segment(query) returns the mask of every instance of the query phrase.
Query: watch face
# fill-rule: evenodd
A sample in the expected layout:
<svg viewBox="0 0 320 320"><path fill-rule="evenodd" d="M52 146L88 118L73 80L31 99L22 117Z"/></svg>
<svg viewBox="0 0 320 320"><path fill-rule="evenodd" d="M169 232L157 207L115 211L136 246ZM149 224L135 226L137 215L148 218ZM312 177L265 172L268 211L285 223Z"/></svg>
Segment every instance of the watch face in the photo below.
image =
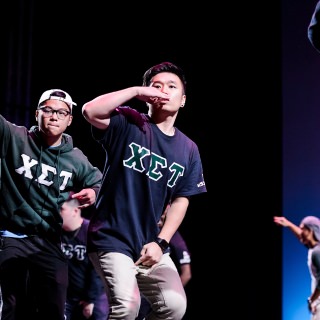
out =
<svg viewBox="0 0 320 320"><path fill-rule="evenodd" d="M157 241L160 246L162 249L162 250L166 250L168 248L169 244L166 240L159 238L157 238Z"/></svg>

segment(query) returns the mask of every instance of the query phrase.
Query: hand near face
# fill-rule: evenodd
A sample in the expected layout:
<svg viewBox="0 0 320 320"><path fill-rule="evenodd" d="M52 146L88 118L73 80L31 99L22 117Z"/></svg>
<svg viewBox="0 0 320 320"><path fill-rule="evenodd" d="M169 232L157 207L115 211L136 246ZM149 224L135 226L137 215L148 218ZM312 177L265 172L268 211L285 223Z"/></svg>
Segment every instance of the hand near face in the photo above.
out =
<svg viewBox="0 0 320 320"><path fill-rule="evenodd" d="M94 203L96 199L96 194L94 190L90 188L86 188L88 189L83 189L79 192L72 195L72 198L76 198L79 200L80 204L79 208L82 209L88 207Z"/></svg>

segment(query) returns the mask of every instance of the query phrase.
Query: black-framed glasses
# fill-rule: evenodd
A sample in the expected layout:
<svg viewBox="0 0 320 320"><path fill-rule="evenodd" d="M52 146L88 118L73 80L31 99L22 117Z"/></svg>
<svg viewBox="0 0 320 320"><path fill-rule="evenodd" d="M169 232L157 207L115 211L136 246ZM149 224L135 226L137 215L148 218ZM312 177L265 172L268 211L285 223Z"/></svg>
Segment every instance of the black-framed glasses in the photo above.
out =
<svg viewBox="0 0 320 320"><path fill-rule="evenodd" d="M43 115L45 118L50 117L55 113L57 114L58 119L63 120L69 115L71 114L71 112L64 109L61 109L55 110L50 107L44 106L45 107L40 107L39 110L41 110L43 113Z"/></svg>

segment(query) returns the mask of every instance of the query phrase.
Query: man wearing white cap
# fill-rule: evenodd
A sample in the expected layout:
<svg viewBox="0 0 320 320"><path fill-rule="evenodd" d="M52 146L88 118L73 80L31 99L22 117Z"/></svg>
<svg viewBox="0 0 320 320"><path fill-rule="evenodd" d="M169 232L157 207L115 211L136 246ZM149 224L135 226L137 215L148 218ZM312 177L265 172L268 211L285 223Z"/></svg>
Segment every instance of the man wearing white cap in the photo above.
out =
<svg viewBox="0 0 320 320"><path fill-rule="evenodd" d="M34 299L38 319L55 320L63 320L68 278L67 262L61 248L62 219L60 215L60 207L68 199L70 191L76 191L73 197L79 199L81 209L94 204L101 181L101 172L89 162L86 156L78 148L74 148L72 138L64 132L72 122L72 108L76 105L68 93L60 89L52 89L44 92L41 96L35 113L35 117L38 125L28 129L9 122L0 114L0 157L1 161L0 172L0 283L3 301L1 319L25 319L28 310L23 310L21 315L19 295L25 288L21 280L21 274L29 274L30 286L35 294Z"/></svg>
<svg viewBox="0 0 320 320"><path fill-rule="evenodd" d="M304 246L308 248L308 258L307 262L311 277L311 295L307 300L309 309L311 313L311 320L320 320L320 218L313 216L307 216L302 219L299 226L296 225L284 217L279 217L274 217L274 222L279 225L286 227L288 227Z"/></svg>

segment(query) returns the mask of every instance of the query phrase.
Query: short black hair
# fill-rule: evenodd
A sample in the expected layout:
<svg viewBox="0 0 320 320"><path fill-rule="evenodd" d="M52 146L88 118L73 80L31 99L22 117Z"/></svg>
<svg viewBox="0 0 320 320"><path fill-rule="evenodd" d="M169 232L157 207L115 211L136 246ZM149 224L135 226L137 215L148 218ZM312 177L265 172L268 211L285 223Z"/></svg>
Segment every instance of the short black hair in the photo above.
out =
<svg viewBox="0 0 320 320"><path fill-rule="evenodd" d="M161 63L156 65L150 68L144 73L143 78L143 86L149 86L153 77L157 74L164 72L169 72L175 74L179 77L182 82L184 90L184 95L186 92L186 84L187 84L186 80L185 75L182 69L176 65L170 62L163 62Z"/></svg>

